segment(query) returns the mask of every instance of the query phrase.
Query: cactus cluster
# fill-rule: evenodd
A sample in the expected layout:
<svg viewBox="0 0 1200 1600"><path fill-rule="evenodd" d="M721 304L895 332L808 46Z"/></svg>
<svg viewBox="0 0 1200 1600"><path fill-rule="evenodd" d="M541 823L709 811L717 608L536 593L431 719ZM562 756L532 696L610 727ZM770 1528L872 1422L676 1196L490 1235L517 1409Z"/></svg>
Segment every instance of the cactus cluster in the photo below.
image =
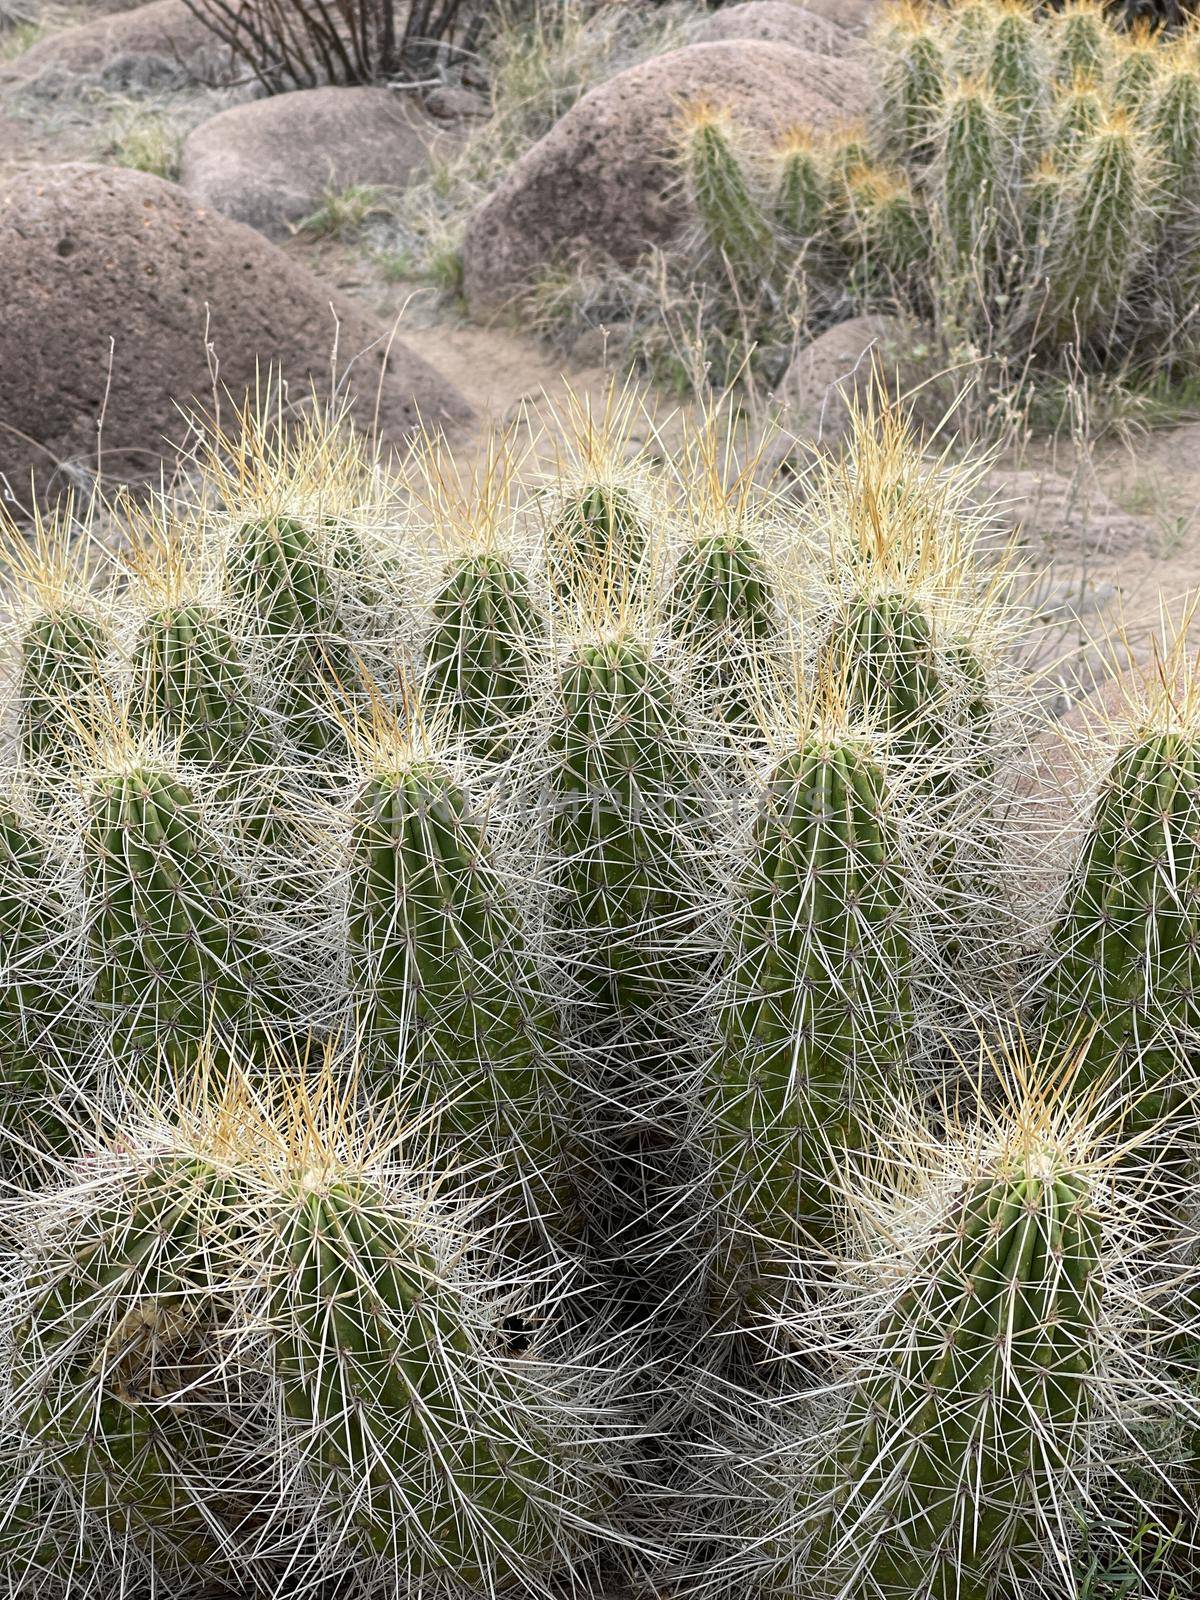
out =
<svg viewBox="0 0 1200 1600"><path fill-rule="evenodd" d="M637 450L631 395L548 422L569 437L523 456L495 440L467 477L431 442L392 475L336 423L247 415L198 451L196 491L114 509L118 533L89 565L73 518L10 534L10 741L0 842L3 1279L0 1288L0 1593L63 1600L229 1593L487 1597L598 1591L615 1581L788 1600L1077 1599L1071 1563L1116 1504L1174 1530L1197 1506L1193 1199L1200 707L1181 642L1131 694L1129 715L1071 742L1082 774L1056 822L1032 803L1032 743L1055 739L1012 649L1021 613L976 549L986 524L969 470L924 458L900 416L860 415L848 463L830 465L801 506L757 488L712 416L686 438L673 474Z"/></svg>
<svg viewBox="0 0 1200 1600"><path fill-rule="evenodd" d="M802 296L809 322L858 310L895 310L931 327L958 351L1002 357L1013 370L1054 370L1067 349L1081 362L1194 361L1197 344L1197 203L1200 198L1200 38L1194 28L1168 33L1143 22L1125 31L1097 0L1073 0L1056 13L1020 0L897 0L880 16L871 45L875 98L866 123L813 138L788 134L775 150L746 144L719 106L690 107L681 129L682 156L697 227L707 259L736 287L739 316L772 315Z"/></svg>

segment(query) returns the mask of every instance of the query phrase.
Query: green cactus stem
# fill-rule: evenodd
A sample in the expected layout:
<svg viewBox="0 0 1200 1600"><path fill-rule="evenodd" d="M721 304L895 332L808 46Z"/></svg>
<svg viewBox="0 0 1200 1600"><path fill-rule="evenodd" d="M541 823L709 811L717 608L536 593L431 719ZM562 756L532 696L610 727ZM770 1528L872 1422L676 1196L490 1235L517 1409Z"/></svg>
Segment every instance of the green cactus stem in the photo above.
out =
<svg viewBox="0 0 1200 1600"><path fill-rule="evenodd" d="M550 848L554 862L556 942L570 973L592 1004L607 1009L624 1025L638 1026L664 1005L668 1014L690 979L689 936L699 914L694 862L700 805L698 763L688 741L676 689L649 642L632 634L574 649L562 669L551 737L551 803Z"/></svg>
<svg viewBox="0 0 1200 1600"><path fill-rule="evenodd" d="M695 209L701 222L708 247L725 263L738 285L757 286L767 277L774 243L771 229L723 122L717 117L697 115L686 132L685 163Z"/></svg>
<svg viewBox="0 0 1200 1600"><path fill-rule="evenodd" d="M275 756L253 682L234 632L220 613L199 603L164 607L145 620L134 659L130 709L132 726L169 740L181 759L227 772L265 767Z"/></svg>
<svg viewBox="0 0 1200 1600"><path fill-rule="evenodd" d="M48 1240L39 1241L29 1272L28 1313L13 1332L10 1383L24 1441L50 1480L67 1484L75 1501L94 1517L93 1540L123 1570L135 1546L162 1582L232 1581L234 1574L223 1548L222 1520L249 1491L250 1470L240 1462L212 1340L223 1283L214 1281L213 1237L220 1234L224 1183L207 1163L163 1157L157 1164L92 1188L91 1202L80 1219L78 1198ZM26 1527L23 1540L38 1542L46 1536L42 1528Z"/></svg>
<svg viewBox="0 0 1200 1600"><path fill-rule="evenodd" d="M294 519L281 517L245 523L233 540L226 559L226 588L232 611L243 616L249 633L266 651L265 675L272 686L275 710L289 739L304 753L323 760L343 753L346 739L332 708L352 697L359 685L359 671L343 629L328 527L314 528Z"/></svg>
<svg viewBox="0 0 1200 1600"><path fill-rule="evenodd" d="M754 541L734 529L702 534L687 546L676 567L670 602L670 621L675 635L690 646L696 670L721 721L746 729L752 720L753 666L777 630L779 613L776 585L766 560Z"/></svg>
<svg viewBox="0 0 1200 1600"><path fill-rule="evenodd" d="M489 553L465 556L450 567L433 604L431 632L426 645L426 693L431 706L450 713L452 726L464 735L473 749L487 758L500 756L510 748L513 725L528 713L532 704L531 681L535 653L544 640L544 628L525 576L502 557Z"/></svg>
<svg viewBox="0 0 1200 1600"><path fill-rule="evenodd" d="M22 756L31 767L53 773L67 769L85 745L98 717L103 714L103 666L112 646L108 630L98 618L86 611L64 608L43 614L29 625L21 641L19 701L19 736Z"/></svg>
<svg viewBox="0 0 1200 1600"><path fill-rule="evenodd" d="M181 1067L200 1045L240 1036L248 1044L255 1023L269 1014L277 1022L280 998L273 960L253 923L245 889L226 843L212 832L192 791L164 768L137 764L99 776L89 798L83 843L87 943L92 966L93 997L124 1066L138 1078Z"/></svg>
<svg viewBox="0 0 1200 1600"><path fill-rule="evenodd" d="M861 744L848 736L812 736L774 766L762 797L738 894L708 1095L712 1165L722 1212L718 1275L726 1312L759 1308L784 1294L797 1253L830 1247L839 1210L838 1162L862 1144L863 1128L904 1078L912 1019L911 909L882 772Z"/></svg>
<svg viewBox="0 0 1200 1600"><path fill-rule="evenodd" d="M276 1202L278 1255L271 1278L276 1371L296 1453L325 1510L333 1515L328 1536L337 1544L368 1550L403 1582L429 1582L439 1574L470 1592L527 1581L557 1555L564 1534L554 1513L556 1465L551 1441L529 1427L519 1367L488 1351L451 1272L422 1239L421 1224L368 1179L313 1174Z"/></svg>
<svg viewBox="0 0 1200 1600"><path fill-rule="evenodd" d="M1200 1023L1200 751L1185 733L1150 732L1125 744L1114 761L1095 804L1082 852L1052 936L1052 964L1043 1001L1042 1023L1050 1049L1082 1051L1075 1089L1081 1097L1096 1087L1112 1087L1129 1096L1128 1127L1141 1133L1154 1128L1186 1099L1190 1079L1185 1059Z"/></svg>
<svg viewBox="0 0 1200 1600"><path fill-rule="evenodd" d="M815 1499L824 1509L807 1561L842 1593L892 1600L990 1600L993 1595L1030 1592L1054 1547L1062 1496L1084 1448L1096 1359L1102 1231L1087 1179L1053 1150L1032 1149L966 1185L914 1269L879 1335L878 1358L852 1390L838 1445L817 1475Z"/></svg>
<svg viewBox="0 0 1200 1600"><path fill-rule="evenodd" d="M348 934L351 996L370 1080L378 1090L393 1094L401 1114L422 1130L445 1165L463 1169L473 1184L498 1195L510 1211L524 1210L532 1222L551 1222L566 1189L558 1140L566 1118L564 1074L553 1053L557 1022L541 988L538 968L520 917L461 787L430 761L416 761L368 775L354 803L351 826Z"/></svg>
<svg viewBox="0 0 1200 1600"><path fill-rule="evenodd" d="M630 492L619 484L592 482L570 493L547 531L547 566L553 592L563 604L585 610L595 606L599 599L620 600L632 594L644 579L650 554L650 540L643 518Z"/></svg>
<svg viewBox="0 0 1200 1600"><path fill-rule="evenodd" d="M776 225L790 241L797 244L814 240L818 234L827 203L826 180L819 154L811 136L802 132L791 137L779 153L778 174L774 200L774 217Z"/></svg>

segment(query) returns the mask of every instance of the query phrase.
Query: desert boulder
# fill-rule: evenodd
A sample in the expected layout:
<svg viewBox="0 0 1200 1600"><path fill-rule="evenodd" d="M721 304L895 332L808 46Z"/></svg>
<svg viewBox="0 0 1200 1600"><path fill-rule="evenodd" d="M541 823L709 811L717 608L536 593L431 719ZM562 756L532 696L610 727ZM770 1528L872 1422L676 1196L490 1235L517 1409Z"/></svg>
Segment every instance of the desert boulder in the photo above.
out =
<svg viewBox="0 0 1200 1600"><path fill-rule="evenodd" d="M103 469L127 481L153 474L185 429L180 410L211 405L215 370L221 390L239 402L274 365L295 397L331 392L334 345L341 392L365 427L377 420L382 440L400 442L422 422L451 429L469 419L469 409L457 392L378 321L338 295L258 234L195 205L178 187L143 173L78 164L28 169L0 184L0 278L5 286L0 333L0 487L24 500L33 470L44 490L96 465L97 427L103 414Z"/></svg>
<svg viewBox="0 0 1200 1600"><path fill-rule="evenodd" d="M397 93L376 87L321 87L255 101L226 110L195 128L184 143L180 182L193 199L274 238L286 236L290 226L317 210L326 191L356 185L401 188L424 165L434 131L429 119Z"/></svg>

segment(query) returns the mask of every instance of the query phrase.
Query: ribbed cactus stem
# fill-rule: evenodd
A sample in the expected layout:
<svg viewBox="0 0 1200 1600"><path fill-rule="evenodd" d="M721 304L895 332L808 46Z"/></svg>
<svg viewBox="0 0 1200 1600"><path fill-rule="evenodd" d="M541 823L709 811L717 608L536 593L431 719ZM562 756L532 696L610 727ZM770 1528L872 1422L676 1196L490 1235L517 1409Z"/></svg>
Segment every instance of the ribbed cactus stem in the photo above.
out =
<svg viewBox="0 0 1200 1600"><path fill-rule="evenodd" d="M225 1183L207 1163L164 1156L147 1168L102 1176L55 1214L55 1226L34 1238L25 1259L24 1314L9 1333L11 1399L24 1441L48 1481L65 1485L74 1503L93 1520L93 1542L121 1571L137 1549L160 1581L182 1586L235 1580L224 1544L221 1515L252 1504L249 1470L233 1448L235 1436L220 1383L208 1391L198 1375L215 1367L211 1349L222 1294L228 1292L212 1247L220 1232ZM30 1526L15 1544L40 1542L46 1530ZM20 1549L7 1570L20 1571Z"/></svg>
<svg viewBox="0 0 1200 1600"><path fill-rule="evenodd" d="M103 671L112 643L107 627L94 615L83 610L65 607L43 613L28 626L21 640L19 700L19 733L21 753L30 766L54 773L68 766L98 718L103 716Z"/></svg>
<svg viewBox="0 0 1200 1600"><path fill-rule="evenodd" d="M1075 1086L1081 1095L1098 1086L1130 1096L1129 1126L1149 1130L1181 1103L1188 1081L1184 1057L1200 1020L1200 755L1193 737L1181 732L1151 732L1126 742L1115 758L1095 805L1081 854L1051 938L1051 967L1044 996L1043 1025L1049 1046L1064 1052L1073 1047L1083 1053Z"/></svg>
<svg viewBox="0 0 1200 1600"><path fill-rule="evenodd" d="M977 262L987 246L996 224L995 209L1003 159L1003 136L993 97L981 82L964 81L949 95L938 126L935 155L935 190L941 218L949 244L962 262Z"/></svg>
<svg viewBox="0 0 1200 1600"><path fill-rule="evenodd" d="M157 735L172 745L181 759L229 772L263 767L273 759L273 748L254 684L244 660L236 634L219 611L200 603L164 607L148 617L141 631L133 666L129 717L134 728Z"/></svg>
<svg viewBox="0 0 1200 1600"><path fill-rule="evenodd" d="M1021 3L1005 8L998 16L990 43L986 79L997 104L1004 116L1021 130L1021 135L1036 138L1045 80L1045 68L1039 44L1039 26L1032 12Z"/></svg>
<svg viewBox="0 0 1200 1600"><path fill-rule="evenodd" d="M240 1037L245 1045L254 1024L268 1016L278 1023L279 997L272 957L255 926L246 890L227 841L214 831L191 789L162 766L135 763L97 777L88 800L83 839L85 917L93 996L125 1070L149 1078L186 1060L200 1044Z"/></svg>
<svg viewBox="0 0 1200 1600"><path fill-rule="evenodd" d="M590 481L569 492L546 533L547 566L553 590L565 604L586 609L601 597L620 597L634 590L645 576L650 550L649 533L634 497L623 485L612 481Z"/></svg>
<svg viewBox="0 0 1200 1600"><path fill-rule="evenodd" d="M595 1004L602 1003L626 1026L637 1026L688 982L689 931L698 913L694 853L700 804L698 762L689 742L677 690L650 642L631 633L575 648L562 667L551 734L550 841L555 887L556 946L572 977Z"/></svg>
<svg viewBox="0 0 1200 1600"><path fill-rule="evenodd" d="M779 607L776 585L763 554L749 537L732 529L702 535L688 544L676 567L670 605L671 624L676 636L690 645L697 674L713 701L713 708L722 719L738 726L751 716L752 676L756 657L769 642L779 622Z"/></svg>
<svg viewBox="0 0 1200 1600"><path fill-rule="evenodd" d="M452 724L481 755L494 757L505 753L515 725L531 706L531 680L536 652L544 640L544 625L533 599L527 577L500 555L485 552L462 557L451 565L433 602L430 634L426 644L426 694L432 707L448 713Z"/></svg>
<svg viewBox="0 0 1200 1600"><path fill-rule="evenodd" d="M900 594L852 599L835 621L821 651L822 679L845 686L848 702L867 724L891 738L899 753L935 758L944 756L950 708L934 631L930 618L919 602Z"/></svg>
<svg viewBox="0 0 1200 1600"><path fill-rule="evenodd" d="M524 1581L545 1566L563 1535L553 1514L555 1468L550 1440L529 1427L519 1363L507 1363L487 1348L452 1271L422 1235L419 1212L407 1209L370 1179L319 1171L302 1175L271 1203L278 1256L271 1270L276 1371L298 1461L330 1520L325 1538L373 1552L396 1582L426 1582L440 1573L468 1591L494 1592L493 1585Z"/></svg>
<svg viewBox="0 0 1200 1600"><path fill-rule="evenodd" d="M818 235L827 202L827 182L818 150L810 133L800 130L791 135L779 153L777 180L774 201L774 221L786 238L797 243L814 239Z"/></svg>
<svg viewBox="0 0 1200 1600"><path fill-rule="evenodd" d="M1110 334L1116 322L1135 267L1144 248L1150 211L1143 144L1134 126L1120 114L1097 128L1077 149L1078 167L1065 188L1059 235L1054 247L1058 260L1051 285L1057 289L1061 329L1066 337L1077 330L1083 339Z"/></svg>
<svg viewBox="0 0 1200 1600"><path fill-rule="evenodd" d="M63 1141L57 1115L63 1108L58 1071L70 1056L72 1039L79 1033L77 992L70 957L72 925L44 837L12 802L0 803L0 1099L0 1124L18 1143L31 1149L52 1148ZM17 1151L3 1150L0 1166L7 1167Z"/></svg>
<svg viewBox="0 0 1200 1600"><path fill-rule="evenodd" d="M490 1190L510 1212L533 1209L533 1220L547 1219L565 1185L558 1144L564 1116L564 1079L554 1056L556 1025L519 912L494 862L487 838L458 783L432 761L420 759L367 775L351 814L348 938L350 986L369 1084L394 1098L401 1115L420 1128L445 1165L463 1170L474 1187Z"/></svg>
<svg viewBox="0 0 1200 1600"><path fill-rule="evenodd" d="M1071 0L1057 24L1055 73L1059 81L1068 83L1082 73L1099 79L1105 73L1114 44L1114 37L1101 5L1092 0Z"/></svg>
<svg viewBox="0 0 1200 1600"><path fill-rule="evenodd" d="M943 104L946 88L946 65L940 32L927 15L905 13L899 25L889 30L882 44L880 65L881 117L887 152L893 159L906 163L919 161L928 151L936 120Z"/></svg>
<svg viewBox="0 0 1200 1600"><path fill-rule="evenodd" d="M912 1017L911 910L883 773L862 743L854 737L812 735L777 763L767 778L738 892L718 1027L719 1040L709 1079L710 1155L721 1209L718 1272L721 1294L736 1311L784 1297L796 1252L831 1246L839 1203L839 1162L862 1144L864 1128L904 1079Z"/></svg>
<svg viewBox="0 0 1200 1600"><path fill-rule="evenodd" d="M1161 179L1170 197L1177 203L1193 203L1200 194L1200 58L1181 55L1157 78L1146 110L1145 123L1154 150L1159 159Z"/></svg>
<svg viewBox="0 0 1200 1600"><path fill-rule="evenodd" d="M855 254L860 254L871 273L899 286L910 283L927 256L928 240L925 216L921 203L902 172L871 167L862 169L851 177L848 186L850 213L848 219L849 243Z"/></svg>
<svg viewBox="0 0 1200 1600"><path fill-rule="evenodd" d="M1099 1342L1101 1227L1089 1179L1056 1150L1031 1148L966 1184L911 1274L878 1338L878 1358L852 1391L837 1447L816 1477L816 1501L826 1508L807 1560L841 1593L878 1595L881 1600L987 1600L998 1594L1031 1592L1057 1542L1062 1499L1085 1452Z"/></svg>
<svg viewBox="0 0 1200 1600"><path fill-rule="evenodd" d="M950 33L950 63L960 76L974 77L985 71L988 61L990 41L996 18L994 0L964 0L954 9Z"/></svg>
<svg viewBox="0 0 1200 1600"><path fill-rule="evenodd" d="M345 636L340 610L331 530L284 516L246 522L234 537L226 558L225 584L232 610L243 618L248 632L266 650L266 676L284 732L303 752L316 757L336 756L344 746L344 734L331 708L354 692L358 682L357 664Z"/></svg>
<svg viewBox="0 0 1200 1600"><path fill-rule="evenodd" d="M1162 61L1162 42L1156 32L1143 23L1134 27L1120 43L1119 55L1112 75L1111 92L1113 105L1131 115L1139 115L1145 110L1153 93Z"/></svg>
<svg viewBox="0 0 1200 1600"><path fill-rule="evenodd" d="M1095 133L1104 122L1106 111L1103 93L1097 79L1081 74L1060 90L1053 104L1051 117L1052 155L1067 170L1077 162L1080 149Z"/></svg>
<svg viewBox="0 0 1200 1600"><path fill-rule="evenodd" d="M703 227L708 247L725 261L738 282L761 281L766 274L773 246L772 232L722 119L708 114L697 114L686 132L685 161L694 207Z"/></svg>

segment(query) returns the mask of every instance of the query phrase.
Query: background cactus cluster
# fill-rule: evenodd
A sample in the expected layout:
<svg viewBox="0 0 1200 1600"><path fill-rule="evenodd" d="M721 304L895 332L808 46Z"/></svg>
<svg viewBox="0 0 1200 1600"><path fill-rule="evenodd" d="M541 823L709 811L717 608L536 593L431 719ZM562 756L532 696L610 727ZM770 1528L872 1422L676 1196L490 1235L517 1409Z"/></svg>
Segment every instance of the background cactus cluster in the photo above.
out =
<svg viewBox="0 0 1200 1600"><path fill-rule="evenodd" d="M868 123L822 136L791 131L772 150L747 141L718 105L693 107L684 119L682 155L704 254L726 294L729 341L748 320L768 363L789 343L789 323L820 325L863 310L897 311L932 329L954 370L982 357L1012 375L1150 362L1160 376L1196 359L1200 275L1200 39L1194 27L1168 34L1142 22L1124 31L1096 0L1073 0L1056 12L1019 0L955 0L950 6L902 0L884 10L871 41L876 106Z"/></svg>
<svg viewBox="0 0 1200 1600"><path fill-rule="evenodd" d="M1197 1483L1194 1145L1200 714L1181 636L1094 737L1054 735L1015 646L1022 614L1006 569L984 553L971 473L925 459L898 416L860 416L850 459L815 479L804 504L757 490L711 418L657 466L630 443L635 408L621 396L549 421L552 456L493 444L466 478L431 444L394 482L336 426L251 416L198 451L193 491L122 509L120 540L92 560L69 513L11 541L10 728L0 859L4 1271L0 1284L0 1591L16 1596L551 1594L631 1588L814 1600L915 1600L1192 1591ZM1070 756L1070 794L1049 805L1039 759ZM1120 1591L1122 1550L1168 1552Z"/></svg>

